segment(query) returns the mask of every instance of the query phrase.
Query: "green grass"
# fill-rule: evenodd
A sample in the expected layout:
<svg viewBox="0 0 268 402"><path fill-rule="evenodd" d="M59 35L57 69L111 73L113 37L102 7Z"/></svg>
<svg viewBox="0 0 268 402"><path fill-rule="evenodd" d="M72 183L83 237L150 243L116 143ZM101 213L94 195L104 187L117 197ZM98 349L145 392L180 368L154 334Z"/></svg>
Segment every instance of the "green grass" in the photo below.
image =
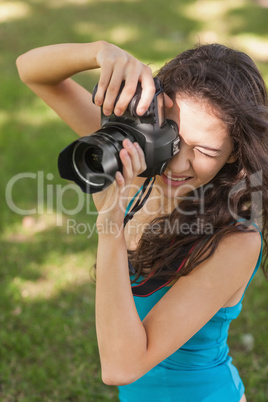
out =
<svg viewBox="0 0 268 402"><path fill-rule="evenodd" d="M116 43L156 69L169 58L200 41L210 42L215 40L245 50L254 57L268 83L268 34L267 27L268 9L259 7L256 2L243 0L237 2L227 1L151 0L90 0L30 0L18 2L0 1L0 35L1 41L0 64L1 73L0 110L0 159L1 169L0 248L1 256L0 283L0 399L5 402L64 401L117 401L117 389L103 385L101 381L94 322L94 283L90 278L90 272L95 260L97 239L95 233L90 237L87 225L94 229L95 211L90 196L78 195L74 189L61 193L67 183L58 177L56 162L58 153L63 147L76 138L74 133L20 82L15 67L15 60L18 55L34 47L61 42L82 42L103 39ZM267 402L268 388L268 330L267 311L268 299L267 284L260 272L247 291L243 311L230 329L230 345L231 353L244 381L249 402ZM76 79L91 90L98 78L98 73L82 73ZM240 334L251 334L254 339L254 349L248 350ZM69 213L61 215L57 199ZM18 179L22 171L31 174L27 179ZM18 178L13 187L9 186L14 177ZM70 216L70 211L75 209L76 213Z"/></svg>

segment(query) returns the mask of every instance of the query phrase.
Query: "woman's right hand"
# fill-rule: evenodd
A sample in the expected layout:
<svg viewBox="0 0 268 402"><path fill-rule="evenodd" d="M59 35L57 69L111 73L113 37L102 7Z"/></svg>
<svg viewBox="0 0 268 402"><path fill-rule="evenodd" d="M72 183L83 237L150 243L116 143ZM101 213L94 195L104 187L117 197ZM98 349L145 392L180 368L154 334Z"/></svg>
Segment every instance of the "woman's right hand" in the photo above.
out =
<svg viewBox="0 0 268 402"><path fill-rule="evenodd" d="M123 114L136 90L139 81L142 87L142 93L137 112L142 116L150 105L155 92L155 88L151 69L125 51L114 45L104 41L98 41L90 43L57 44L34 49L18 57L17 62L18 71L23 82L27 85L40 97L76 132L80 135L87 135L100 128L100 112L98 106L103 106L104 114L108 115L113 112L119 116ZM93 104L91 94L70 77L82 71L101 68L100 78L97 93L95 97L95 104ZM123 80L125 85L114 111L114 103Z"/></svg>
<svg viewBox="0 0 268 402"><path fill-rule="evenodd" d="M95 96L95 105L103 107L104 114L108 115L114 112L117 116L121 116L125 111L136 90L138 82L141 82L142 93L137 110L138 115L143 115L149 107L155 92L155 88L151 68L140 61L125 51L114 45L106 42L100 42L99 50L96 57L96 61L101 69L97 92ZM114 109L115 100L118 94L122 81L126 82Z"/></svg>

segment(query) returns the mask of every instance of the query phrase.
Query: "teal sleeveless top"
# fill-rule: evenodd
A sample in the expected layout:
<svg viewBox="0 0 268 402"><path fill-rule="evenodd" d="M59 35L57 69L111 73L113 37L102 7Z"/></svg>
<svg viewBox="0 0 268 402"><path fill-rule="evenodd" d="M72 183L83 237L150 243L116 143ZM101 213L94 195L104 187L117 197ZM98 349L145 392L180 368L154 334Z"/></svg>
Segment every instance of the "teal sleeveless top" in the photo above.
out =
<svg viewBox="0 0 268 402"><path fill-rule="evenodd" d="M142 377L133 383L119 387L119 398L121 402L218 402L239 402L244 393L245 388L237 370L232 363L232 359L229 355L227 340L229 327L232 320L237 318L242 308L242 302L245 292L238 304L231 307L221 308L199 331L174 353L152 369ZM141 321L152 308L169 290L171 286L166 286L146 297L134 296L135 304ZM255 268L247 287L253 278L261 263L262 248Z"/></svg>

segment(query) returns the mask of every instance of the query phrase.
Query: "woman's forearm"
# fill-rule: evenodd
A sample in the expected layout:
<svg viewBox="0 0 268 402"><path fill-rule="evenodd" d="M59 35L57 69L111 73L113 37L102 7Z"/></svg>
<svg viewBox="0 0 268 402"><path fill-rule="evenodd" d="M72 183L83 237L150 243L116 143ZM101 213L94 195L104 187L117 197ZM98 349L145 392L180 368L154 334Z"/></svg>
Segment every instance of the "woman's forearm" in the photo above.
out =
<svg viewBox="0 0 268 402"><path fill-rule="evenodd" d="M104 114L108 116L113 112L118 115L122 115L126 109L137 88L137 83L141 81L143 89L141 99L139 103L139 111L142 115L148 108L155 92L155 88L150 68L126 52L114 45L104 41L99 41L90 43L59 44L33 49L17 58L17 67L21 80L36 94L42 99L75 131L80 135L86 135L100 129L100 110L97 106L102 106ZM83 71L92 70L100 67L100 77L94 103L90 92L70 78L76 74ZM125 80L126 84L114 108L115 103L121 84Z"/></svg>
<svg viewBox="0 0 268 402"><path fill-rule="evenodd" d="M94 132L100 128L100 110L97 106L93 104L90 92L71 79L72 76L82 71L93 69L99 67L96 61L99 51L109 45L104 42L93 42L95 43L75 44L61 44L42 47L34 49L18 57L17 62L17 67L21 80L37 95L42 99L76 132L80 135L87 135Z"/></svg>
<svg viewBox="0 0 268 402"><path fill-rule="evenodd" d="M92 69L98 68L99 66L96 60L97 54L100 48L104 42L97 42L80 44L76 43L51 45L34 49L18 57L17 62L18 71L23 82L27 84L34 83L40 84L55 85L79 72Z"/></svg>
<svg viewBox="0 0 268 402"><path fill-rule="evenodd" d="M131 376L139 371L139 366L142 362L142 357L146 353L147 341L146 332L137 312L133 298L131 288L128 269L127 249L122 231L118 237L112 234L100 234L99 239L97 259L96 302L96 325L98 342L101 361L103 381L108 384L115 385L127 383L136 380Z"/></svg>

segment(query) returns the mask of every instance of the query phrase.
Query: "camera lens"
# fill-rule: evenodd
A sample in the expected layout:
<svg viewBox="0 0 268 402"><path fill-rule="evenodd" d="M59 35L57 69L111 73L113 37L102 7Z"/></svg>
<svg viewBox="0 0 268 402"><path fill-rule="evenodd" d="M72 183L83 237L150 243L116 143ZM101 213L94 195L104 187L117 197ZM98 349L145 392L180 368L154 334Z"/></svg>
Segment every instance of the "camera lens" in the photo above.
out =
<svg viewBox="0 0 268 402"><path fill-rule="evenodd" d="M94 193L102 190L110 185L114 181L116 172L122 170L122 165L119 154L122 147L122 143L126 137L133 143L135 140L128 126L113 125L104 127L91 135L83 137L71 144L60 153L58 160L58 166L61 177L73 180L78 184L85 193Z"/></svg>
<svg viewBox="0 0 268 402"><path fill-rule="evenodd" d="M78 142L75 147L73 153L73 166L77 174L83 181L89 185L97 187L101 187L105 184L104 172L102 164L103 152L99 146L95 144L89 144L81 142Z"/></svg>
<svg viewBox="0 0 268 402"><path fill-rule="evenodd" d="M103 151L98 147L94 146L87 149L84 155L84 158L86 166L93 172L98 173L104 173L102 165Z"/></svg>

